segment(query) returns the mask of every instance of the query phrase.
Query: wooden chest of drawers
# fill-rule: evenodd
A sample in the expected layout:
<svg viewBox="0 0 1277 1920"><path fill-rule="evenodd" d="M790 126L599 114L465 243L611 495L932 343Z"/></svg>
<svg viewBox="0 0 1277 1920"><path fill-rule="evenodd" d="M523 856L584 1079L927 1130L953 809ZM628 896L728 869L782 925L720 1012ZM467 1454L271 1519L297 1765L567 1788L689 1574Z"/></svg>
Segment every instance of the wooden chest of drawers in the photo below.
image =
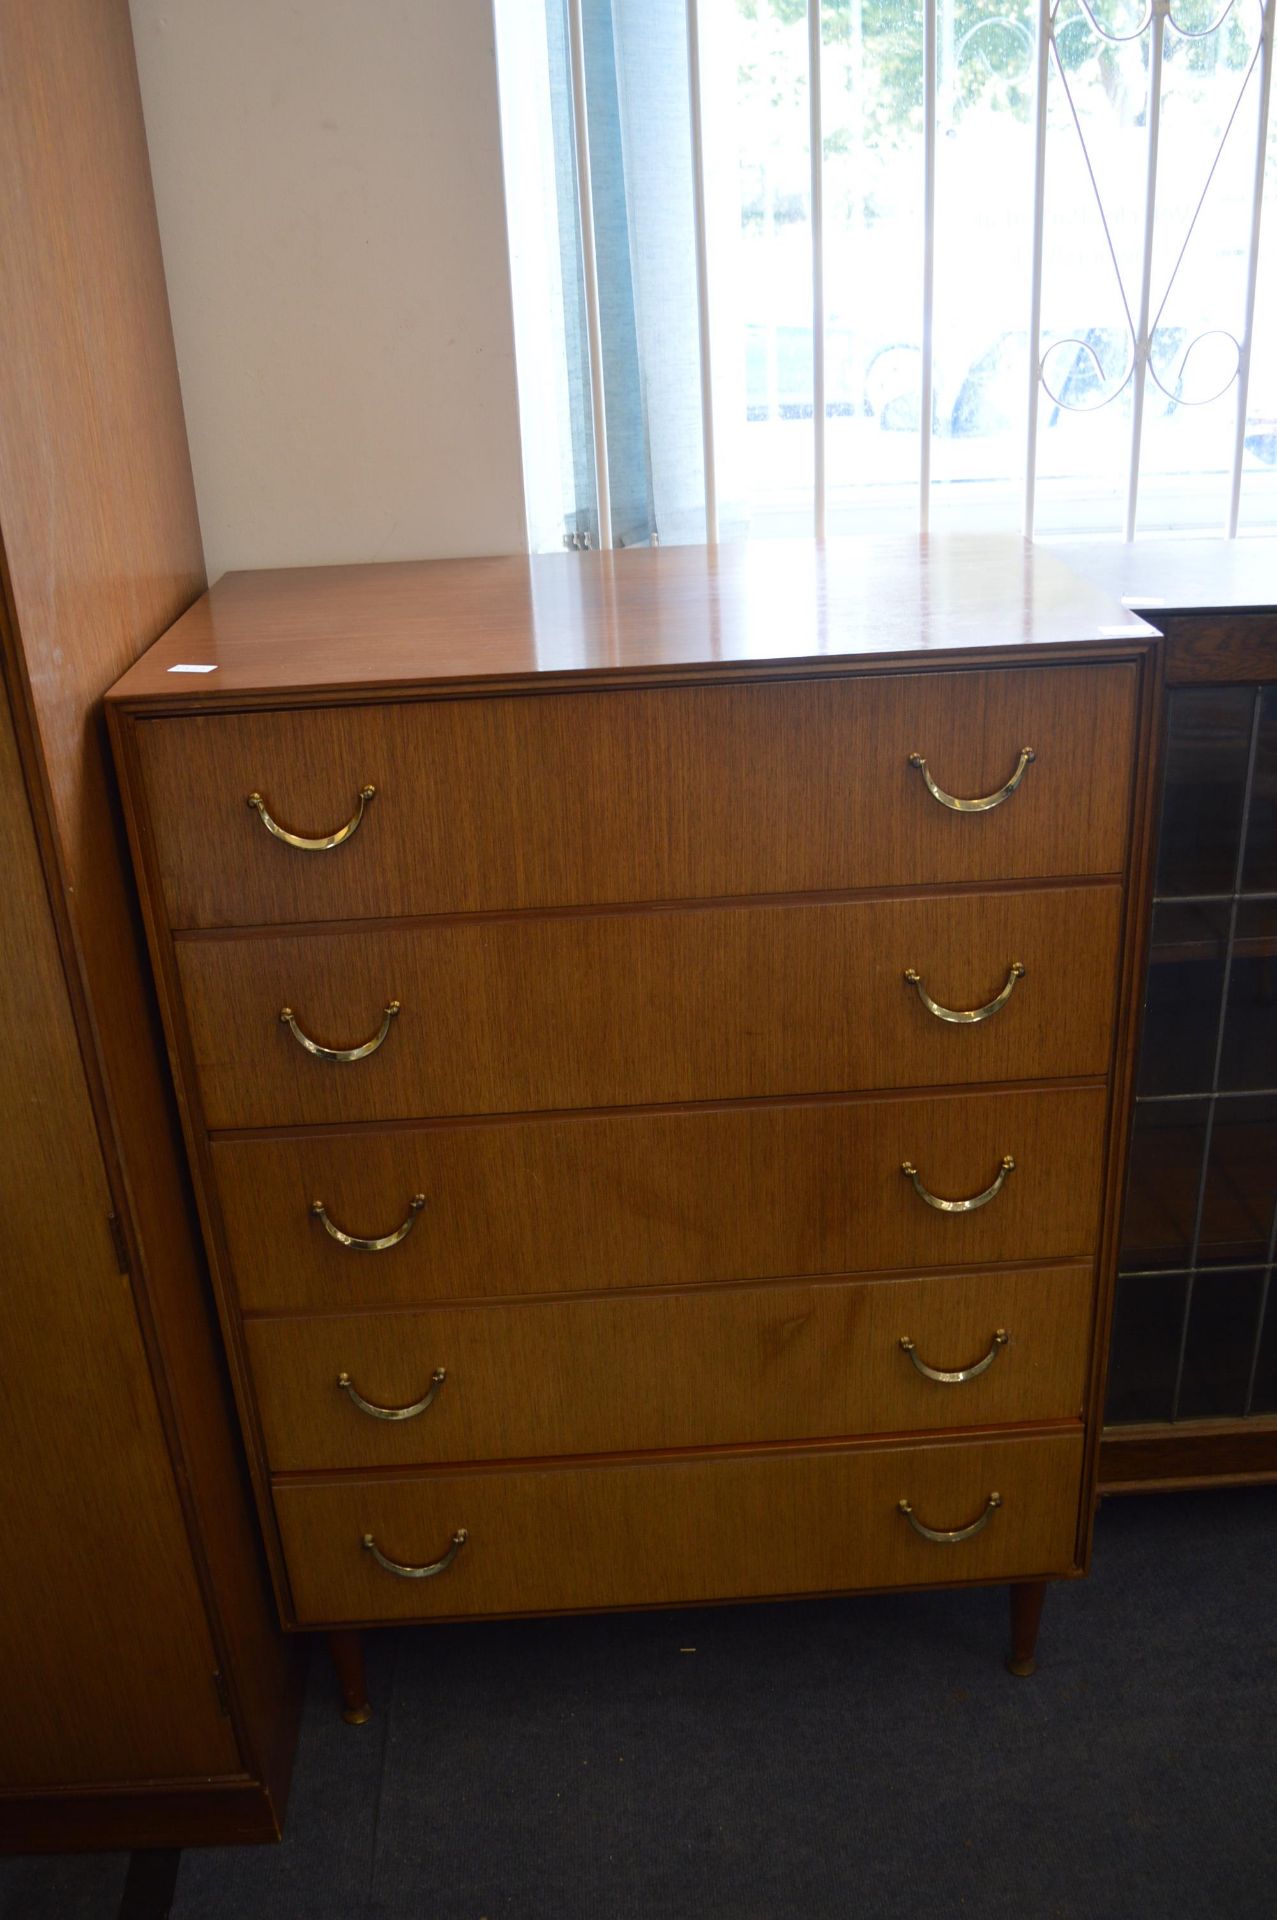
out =
<svg viewBox="0 0 1277 1920"><path fill-rule="evenodd" d="M109 712L180 1099L282 1620L306 1628L1007 1579L1026 1593L1087 1566L1097 1413L1125 1120L1155 638L1018 542L693 551L229 576L115 688ZM789 618L764 641L757 623L789 570Z"/></svg>

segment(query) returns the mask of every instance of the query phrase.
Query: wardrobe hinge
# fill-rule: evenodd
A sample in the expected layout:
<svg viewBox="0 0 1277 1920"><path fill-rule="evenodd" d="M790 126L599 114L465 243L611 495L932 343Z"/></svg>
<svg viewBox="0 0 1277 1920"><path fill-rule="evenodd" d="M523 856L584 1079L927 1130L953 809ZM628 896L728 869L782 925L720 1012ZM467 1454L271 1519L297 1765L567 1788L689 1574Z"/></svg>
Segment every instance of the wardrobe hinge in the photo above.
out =
<svg viewBox="0 0 1277 1920"><path fill-rule="evenodd" d="M231 1711L229 1695L224 1676L221 1670L214 1670L213 1679L221 1712L224 1717L230 1717Z"/></svg>
<svg viewBox="0 0 1277 1920"><path fill-rule="evenodd" d="M113 1213L108 1215L108 1223L114 1247L118 1270L122 1275L128 1275L131 1271L131 1265L127 1243L120 1218Z"/></svg>

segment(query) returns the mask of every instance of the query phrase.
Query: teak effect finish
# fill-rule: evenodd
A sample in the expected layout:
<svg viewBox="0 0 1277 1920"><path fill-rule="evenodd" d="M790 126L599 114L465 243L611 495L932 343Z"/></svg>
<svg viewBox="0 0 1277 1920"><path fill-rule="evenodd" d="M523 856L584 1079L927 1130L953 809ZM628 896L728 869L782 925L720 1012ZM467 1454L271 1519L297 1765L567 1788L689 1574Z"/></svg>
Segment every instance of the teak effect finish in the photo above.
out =
<svg viewBox="0 0 1277 1920"><path fill-rule="evenodd" d="M1116 884L1018 891L462 921L178 940L177 955L207 1125L217 1129L621 1105L1103 1074L1110 1062L1122 893ZM1027 969L1004 1009L976 1026L946 1024L926 1009L903 976L913 967L936 999L953 1008L979 1008L1001 991L1015 962ZM374 1037L390 1002L401 1007L375 1054L338 1064L308 1054L279 1018L287 1006L309 1039L348 1049Z"/></svg>
<svg viewBox="0 0 1277 1920"><path fill-rule="evenodd" d="M40 1781L0 1798L0 1847L113 1846L277 1838L297 1713L297 1659L273 1619L178 1130L101 709L103 693L202 590L205 578L126 0L8 0L0 9L0 262L0 654L110 1198L130 1276L113 1276L111 1293L134 1311L160 1452L137 1488L156 1533L165 1507L149 1491L171 1480L179 1503L175 1536L156 1548L157 1565L180 1545L202 1599L214 1666L201 1650L180 1691L170 1659L177 1629L148 1614L146 1583L127 1583L138 1656L156 1640L156 1722L167 1726L185 1698L187 1751L212 1696L208 1749L190 1776L165 1775L121 1733L116 1762L96 1777ZM55 1602L51 1582L42 1648L57 1658L55 1690L71 1684L83 1655L85 1703L103 1698L90 1642L50 1649ZM61 1568L68 1517L51 1504L21 1543L25 1556ZM81 1429L48 1416L33 1431L43 1448L92 1446ZM51 1171L45 1230L60 1226L67 1205ZM44 1329L44 1360L58 1376L56 1314ZM229 1726L240 1756L229 1777L221 1772ZM141 1722L152 1694L140 1685L128 1722ZM212 1682L215 1666L230 1714L223 1712ZM83 1357L106 1364L108 1344ZM77 1605L85 1574L72 1572ZM102 1600L114 1618L120 1594Z"/></svg>
<svg viewBox="0 0 1277 1920"><path fill-rule="evenodd" d="M1093 1294L1092 1268L902 1279L738 1286L383 1314L251 1319L245 1331L270 1465L275 1472L424 1465L437 1462L639 1451L1077 1419L1082 1405ZM427 1411L408 1421L379 1421L354 1405L337 1382L343 1373L371 1403L394 1409L420 1400L441 1365L446 1375ZM991 1368L965 1383L938 1383L921 1373L900 1341L912 1339L917 1358L939 1370L965 1369L997 1352Z"/></svg>
<svg viewBox="0 0 1277 1920"><path fill-rule="evenodd" d="M360 1622L1001 1577L1030 1581L1085 1568L1133 1006L1131 882L1143 886L1154 637L1017 542L799 551L782 593L779 553L704 556L693 551L328 572L225 583L112 698L111 718L229 1348L284 1620L345 1629ZM461 1301L551 1294L544 1307L606 1313L630 1283L669 1303L671 1284L698 1289L766 1266L778 1291L810 1253L857 1287L892 1286L891 1263L944 1287L992 1261L1023 1275L1026 1260L1084 1256L1101 1244L1079 1420L885 1445L848 1435L745 1455L737 1443L578 1464L270 1473L246 1342L284 1338L275 1310L349 1304L352 1330L372 1307ZM818 785L799 796L806 821L769 822L767 780L749 784L748 822L765 851L756 870L737 822L707 786L706 828L736 847L725 866L686 844L695 809L680 790L627 853L618 825L587 821L581 791L608 805L606 754L561 815L592 849L583 861L515 821L513 849L494 844L512 801L464 801L456 852L416 818L389 881L341 892L361 839L375 847L380 793L329 867L238 930L173 928L164 891L155 793L173 788L178 755L146 729L198 721L196 759L243 773L235 738L280 742L277 778L300 795L302 740L366 738L364 709L404 701L387 734L421 740L423 702L462 703L435 738L490 740L477 703L506 699L505 742L562 694L564 715L619 716L631 694L744 689L791 714L807 710L796 686L872 702L888 661L920 692L941 668L979 676L986 691L967 695L968 753L1013 770L985 723L1004 697L993 667L1045 685L1029 666L1096 676L1105 755L1078 748L1078 781L1055 802L1117 837L1116 864L1049 879L1050 855L992 883L918 881L919 835L899 828L879 891L813 894L804 849L838 847L838 805ZM856 1527L878 1457L918 1462L923 1493L965 1495L970 1511L922 1518L966 1525L989 1446L1016 1476L1015 1522L972 1539L963 1570L900 1517L868 1544ZM707 1513L730 1479L763 1539L774 1471L798 1476L786 1495L849 1523L764 1582L739 1521L708 1522L706 1557L656 1577L669 1511ZM901 1176L896 1122L919 1121L948 1162L929 1184L950 1196L984 1188L997 1167L968 1157L1011 1118L1041 1129L1050 1195L1014 1175L986 1210L935 1215ZM240 794L233 833L256 832L242 896L224 853L212 881L191 870L188 826L165 840L172 901L199 918L262 911L261 860L306 858L271 842ZM438 1502L464 1480L497 1524L481 1576L467 1547L438 1581L394 1581L359 1545L371 1516L413 1531L382 1543L392 1556L438 1558L463 1520ZM615 764L626 791L656 793L661 775L694 785L701 764L666 720ZM999 992L1013 958L1030 969L993 1021L960 1029L934 1021L902 976L915 965L936 997L969 1008ZM345 1253L309 1214L316 1197L348 1231L385 1234L427 1184L431 1196L411 1234L383 1257ZM402 1004L383 1049L345 1067L311 1059L278 1021L283 1005L324 1045L368 1040L390 998ZM782 1188L804 1185L794 1117L811 1115L829 1192L795 1239ZM891 1152L851 1250L839 1144ZM565 1501L588 1535L544 1581L531 1564L554 1514L541 1500ZM770 875L783 856L798 863L771 897L664 896L659 889ZM671 1181L671 1155L690 1139L723 1155L729 1186L711 1203L712 1162ZM935 813L946 862L1000 819ZM293 818L271 784L273 808L294 831L331 832L376 770L361 769L340 812ZM168 677L217 628L215 673ZM370 912L421 899L468 902L433 918ZM750 623L784 599L785 639L769 647ZM771 1240L749 1200L770 1181L780 1202ZM608 1545L621 1501L642 1563ZM1078 849L1087 836L1052 819L1041 844ZM587 901L642 877L657 899ZM433 1173L401 1185L420 1146L435 1153ZM448 869L420 894L426 843ZM848 766L863 817L884 817ZM390 958L406 967L409 991L382 978ZM926 950L883 956L903 932ZM549 1169L549 1194L538 1212L535 1174ZM242 1296L274 1311L245 1321ZM418 746L401 761L433 777ZM507 1231L521 1196L530 1222ZM1038 1267L1043 1288L1070 1269ZM906 761L900 787L923 795ZM555 1163L569 1153L577 1191Z"/></svg>
<svg viewBox="0 0 1277 1920"><path fill-rule="evenodd" d="M219 1138L210 1154L238 1302L247 1310L354 1310L472 1299L816 1274L1048 1260L1092 1255L1098 1235L1106 1088L1093 1086L787 1102L536 1118L391 1129ZM1018 1163L995 1202L965 1215L942 1214L924 1205L899 1169L907 1158L923 1169L937 1193L953 1196L981 1191L1009 1151ZM426 1203L405 1240L381 1254L359 1254L335 1243L310 1211L317 1197L339 1227L371 1237L398 1227L419 1191Z"/></svg>
<svg viewBox="0 0 1277 1920"><path fill-rule="evenodd" d="M1082 1436L1076 1427L1048 1434L859 1448L810 1448L521 1468L465 1468L373 1479L312 1477L276 1483L276 1502L300 1620L329 1623L644 1606L1070 1572L1072 1568ZM410 1582L383 1572L360 1543L369 1532L388 1556L410 1563L434 1560L460 1528L470 1537L446 1575ZM965 1528L984 1511L994 1491L1004 1502L980 1533L952 1547L920 1539L897 1508L902 1498L933 1528Z"/></svg>
<svg viewBox="0 0 1277 1920"><path fill-rule="evenodd" d="M0 1456L5 1464L5 1523L10 1542L0 1607L8 1663L0 1757L0 1792L82 1781L177 1778L240 1770L236 1740L219 1707L213 1676L217 1665L126 1275L120 1275L110 1233L112 1208L3 686L0 680L0 868L4 876L4 911L0 918L0 1133L0 1212L4 1235L0 1325L6 1382L0 1400Z"/></svg>
<svg viewBox="0 0 1277 1920"><path fill-rule="evenodd" d="M1009 535L750 543L227 574L118 684L111 697L131 708L191 712L225 706L290 706L374 697L386 689L463 691L680 677L750 677L881 661L913 667L929 655L947 667L955 654L1041 657L1063 644L1111 657L1126 643L1142 650L1152 630L1042 549ZM212 665L197 686L168 670L179 663Z"/></svg>
<svg viewBox="0 0 1277 1920"><path fill-rule="evenodd" d="M136 738L170 925L179 929L711 897L1118 873L1124 861L1134 729L1135 668L1077 666L596 692L170 719L140 725ZM1025 744L1037 754L1012 802L974 819L936 804L908 757L919 750L942 785L961 796L996 792L1012 774ZM275 819L313 838L351 818L357 794L375 787L355 834L321 860L274 839L245 799L258 791Z"/></svg>

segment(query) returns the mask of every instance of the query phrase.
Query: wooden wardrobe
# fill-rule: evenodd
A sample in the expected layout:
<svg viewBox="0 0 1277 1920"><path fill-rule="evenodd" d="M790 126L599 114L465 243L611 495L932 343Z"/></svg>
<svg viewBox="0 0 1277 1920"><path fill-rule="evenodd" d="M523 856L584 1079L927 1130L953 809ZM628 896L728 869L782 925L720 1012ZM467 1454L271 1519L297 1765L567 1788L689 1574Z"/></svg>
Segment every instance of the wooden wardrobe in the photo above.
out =
<svg viewBox="0 0 1277 1920"><path fill-rule="evenodd" d="M0 1730L0 1847L10 1850L188 1844L277 1837L296 1723L298 1663L275 1627L233 1425L99 711L102 693L202 589L205 581L126 0L0 0L0 866L4 887L0 935L0 1350L0 1474L8 1544L0 1604L6 1694Z"/></svg>

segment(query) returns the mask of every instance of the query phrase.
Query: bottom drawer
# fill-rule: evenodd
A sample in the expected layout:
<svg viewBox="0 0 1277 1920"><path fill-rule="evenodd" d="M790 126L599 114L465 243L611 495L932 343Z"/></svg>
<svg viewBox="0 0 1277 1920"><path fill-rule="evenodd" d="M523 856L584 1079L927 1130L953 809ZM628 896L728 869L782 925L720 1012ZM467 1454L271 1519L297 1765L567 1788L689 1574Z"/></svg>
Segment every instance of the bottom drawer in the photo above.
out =
<svg viewBox="0 0 1277 1920"><path fill-rule="evenodd" d="M1028 1437L876 1447L781 1450L518 1469L462 1468L407 1475L277 1482L275 1500L299 1626L354 1622L585 1610L1035 1576L1065 1572L1074 1564L1082 1449L1081 1430ZM369 1535L386 1558L406 1566L435 1564L461 1529L468 1536L443 1573L423 1579L385 1570L362 1542ZM919 1524L940 1531L979 1528L952 1544L923 1537L899 1508L906 1499Z"/></svg>

